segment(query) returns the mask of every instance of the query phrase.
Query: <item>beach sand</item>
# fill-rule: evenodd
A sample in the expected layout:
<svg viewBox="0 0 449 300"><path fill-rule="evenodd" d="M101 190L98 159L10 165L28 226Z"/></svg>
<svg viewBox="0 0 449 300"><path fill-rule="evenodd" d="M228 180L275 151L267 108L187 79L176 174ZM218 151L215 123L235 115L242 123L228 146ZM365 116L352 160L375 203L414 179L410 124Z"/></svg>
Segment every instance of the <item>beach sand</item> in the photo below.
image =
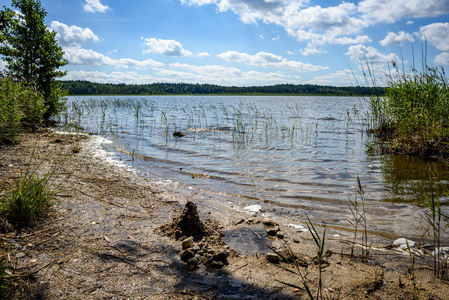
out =
<svg viewBox="0 0 449 300"><path fill-rule="evenodd" d="M319 273L316 247L303 219L302 226L293 227L278 221L282 235L272 238L265 233L268 227L261 222L266 216L256 208L253 212L232 208L223 201L180 185L182 193L152 178L143 177L122 164L107 159L107 154L100 149L101 139L94 136L43 131L38 133L22 135L20 144L0 147L0 197L7 195L9 186L26 170L36 169L40 175L53 169L57 175L51 185L59 191L52 201L52 207L48 216L30 227L17 232L5 225L0 236L0 256L14 269L12 273L18 286L14 296L19 299L310 299L306 292L279 282L285 282L304 287L300 277L282 268L294 269L290 263L270 263L265 255L272 252L268 246L288 256L287 248L294 254L300 271L313 294L317 293ZM339 238L338 230L329 228L326 235L325 249L327 250L322 269L322 292L325 299L449 299L449 286L434 277L430 258L417 251L415 270L410 272L411 264L409 254L393 245L371 245L367 264L361 260L360 234L354 247L355 255L351 256L352 242L347 238ZM227 252L227 265L220 269L213 269L203 264L191 269L181 258L183 237L177 240L161 233L160 227L178 217L189 200L197 205L200 218L213 232L211 237L194 245ZM321 236L324 229L317 226L317 230Z"/></svg>

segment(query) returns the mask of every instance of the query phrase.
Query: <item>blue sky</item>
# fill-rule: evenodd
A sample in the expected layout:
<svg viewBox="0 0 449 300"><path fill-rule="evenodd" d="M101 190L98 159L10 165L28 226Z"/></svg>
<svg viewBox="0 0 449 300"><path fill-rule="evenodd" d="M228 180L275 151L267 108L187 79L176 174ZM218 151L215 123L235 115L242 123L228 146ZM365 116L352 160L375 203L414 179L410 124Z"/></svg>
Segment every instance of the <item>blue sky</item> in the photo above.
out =
<svg viewBox="0 0 449 300"><path fill-rule="evenodd" d="M57 37L70 64L64 67L68 72L65 79L100 82L137 84L159 82L209 83L230 86L269 85L282 83L332 85L353 85L354 78L364 83L359 61L370 63L371 67L381 79L388 71L388 62L404 63L406 71L410 71L415 50L415 64L421 64L422 47L427 40L427 61L429 65L449 66L449 0L363 0L359 1L269 0L40 0L48 13L46 20L47 26L57 33ZM11 1L0 0L1 6L10 6Z"/></svg>

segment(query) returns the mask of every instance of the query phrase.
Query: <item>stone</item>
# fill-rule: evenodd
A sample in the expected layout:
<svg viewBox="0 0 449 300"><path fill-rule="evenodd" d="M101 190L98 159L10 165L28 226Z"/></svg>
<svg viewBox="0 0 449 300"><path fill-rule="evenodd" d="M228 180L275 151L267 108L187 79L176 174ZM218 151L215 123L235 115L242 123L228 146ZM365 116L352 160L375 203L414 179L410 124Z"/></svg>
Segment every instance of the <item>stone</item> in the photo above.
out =
<svg viewBox="0 0 449 300"><path fill-rule="evenodd" d="M186 249L192 247L194 242L193 239L193 237L189 237L182 241L182 249Z"/></svg>
<svg viewBox="0 0 449 300"><path fill-rule="evenodd" d="M224 266L223 262L218 261L214 260L212 260L208 265L209 268L214 269L222 269Z"/></svg>
<svg viewBox="0 0 449 300"><path fill-rule="evenodd" d="M277 222L269 218L264 218L262 221L263 224L267 226L277 226L278 224Z"/></svg>
<svg viewBox="0 0 449 300"><path fill-rule="evenodd" d="M274 253L267 253L266 258L270 263L278 264L280 261L280 259L278 255Z"/></svg>
<svg viewBox="0 0 449 300"><path fill-rule="evenodd" d="M214 260L223 262L227 262L227 260L228 256L229 256L227 251L223 250L224 251L221 251L214 255Z"/></svg>
<svg viewBox="0 0 449 300"><path fill-rule="evenodd" d="M280 239L284 239L284 234L280 231L279 230L276 234L276 237Z"/></svg>
<svg viewBox="0 0 449 300"><path fill-rule="evenodd" d="M270 236L276 236L277 232L280 230L278 226L270 228L269 227L266 231L266 233Z"/></svg>
<svg viewBox="0 0 449 300"><path fill-rule="evenodd" d="M182 251L180 255L181 256L181 260L185 262L186 262L190 259L194 257L196 255L189 249Z"/></svg>
<svg viewBox="0 0 449 300"><path fill-rule="evenodd" d="M197 266L198 264L198 259L195 257L191 257L193 258L190 258L187 262L188 265Z"/></svg>

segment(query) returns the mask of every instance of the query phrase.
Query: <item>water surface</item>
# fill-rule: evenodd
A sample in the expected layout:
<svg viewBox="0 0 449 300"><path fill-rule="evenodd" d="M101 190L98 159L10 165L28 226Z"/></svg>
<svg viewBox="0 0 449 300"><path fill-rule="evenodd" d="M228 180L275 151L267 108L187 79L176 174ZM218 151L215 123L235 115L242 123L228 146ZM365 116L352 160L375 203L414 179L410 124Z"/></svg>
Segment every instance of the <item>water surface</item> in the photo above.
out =
<svg viewBox="0 0 449 300"><path fill-rule="evenodd" d="M70 97L68 121L73 121L85 131L102 135L114 142L109 146L117 153L117 157L130 164L148 176L159 179L168 179L196 189L212 191L241 206L260 205L266 213L282 215L294 221L304 221L306 212L318 223L338 228L350 229L350 199L360 201L358 178L362 184L370 229L380 236L393 238L403 236L419 238L425 225L422 215L425 199L422 189L439 179L446 183L448 169L446 165L436 160L428 160L406 156L384 155L372 151L375 140L365 133L365 104L363 99L352 97L299 97L217 96L149 96L145 97Z"/></svg>

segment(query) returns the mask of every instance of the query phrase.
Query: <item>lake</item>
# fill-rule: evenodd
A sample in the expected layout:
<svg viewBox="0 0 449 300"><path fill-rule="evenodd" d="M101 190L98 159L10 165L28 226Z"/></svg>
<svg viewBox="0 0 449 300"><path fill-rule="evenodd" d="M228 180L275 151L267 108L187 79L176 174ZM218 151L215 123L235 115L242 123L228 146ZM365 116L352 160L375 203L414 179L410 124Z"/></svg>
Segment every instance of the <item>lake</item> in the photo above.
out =
<svg viewBox="0 0 449 300"><path fill-rule="evenodd" d="M119 96L115 97L69 97L67 121L83 131L103 136L112 142L103 146L119 160L134 167L140 173L156 180L164 180L200 191L209 191L238 207L258 205L267 213L284 217L295 222L304 222L306 213L318 224L349 231L352 227L348 221L351 217L349 199L361 201L358 178L363 189L369 229L380 238L408 237L416 240L421 236L426 224L423 218L426 202L423 190L436 183L447 185L449 168L440 161L407 156L381 154L376 150L374 138L366 133L366 105L364 99L355 97L289 96ZM441 197L442 204L447 204L447 198ZM448 212L448 206L443 206L443 211Z"/></svg>

